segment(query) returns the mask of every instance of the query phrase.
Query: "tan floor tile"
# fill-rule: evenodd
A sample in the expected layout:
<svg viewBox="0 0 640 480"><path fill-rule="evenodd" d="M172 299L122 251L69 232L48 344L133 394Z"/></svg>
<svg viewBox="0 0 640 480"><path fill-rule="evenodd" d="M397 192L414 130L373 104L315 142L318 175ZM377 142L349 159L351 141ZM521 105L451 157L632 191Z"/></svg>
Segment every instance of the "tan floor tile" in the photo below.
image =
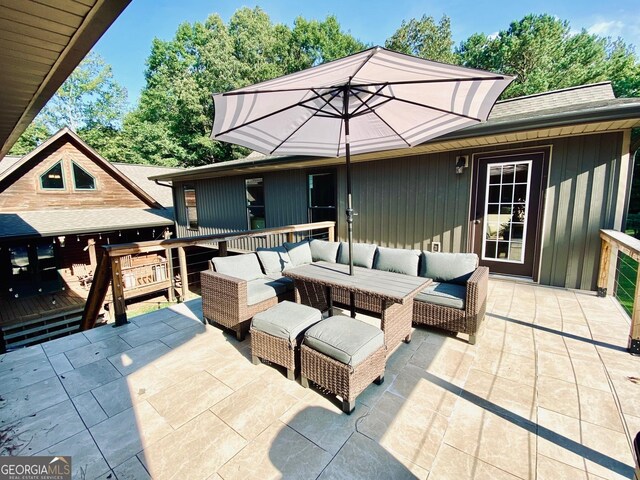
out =
<svg viewBox="0 0 640 480"><path fill-rule="evenodd" d="M581 413L581 420L608 428L614 430L622 432L623 428L622 421L612 393L581 386L578 387L580 401Z"/></svg>
<svg viewBox="0 0 640 480"><path fill-rule="evenodd" d="M572 383L575 383L575 376L571 360L566 350L562 353L551 352L542 350L538 350L537 361L538 375L543 376L550 377Z"/></svg>
<svg viewBox="0 0 640 480"><path fill-rule="evenodd" d="M42 348L49 357L84 346L90 343L82 333L78 333L66 336L43 343Z"/></svg>
<svg viewBox="0 0 640 480"><path fill-rule="evenodd" d="M388 388L388 391L406 399L410 402L417 402L434 411L448 418L452 413L457 400L462 390L463 389L422 369L413 365L407 365L403 371L399 374Z"/></svg>
<svg viewBox="0 0 640 480"><path fill-rule="evenodd" d="M66 356L74 368L78 368L127 350L131 349L131 345L118 337L113 337L95 343L91 343L87 345L65 352Z"/></svg>
<svg viewBox="0 0 640 480"><path fill-rule="evenodd" d="M148 398L149 403L162 415L169 424L176 429L211 407L224 398L233 393L231 389L206 372L202 372L171 386Z"/></svg>
<svg viewBox="0 0 640 480"><path fill-rule="evenodd" d="M543 408L539 408L538 413L538 454L557 461L561 463L569 465L579 470L586 471L586 465L584 456L587 452L582 445L582 438L579 420L573 417L568 416L549 410Z"/></svg>
<svg viewBox="0 0 640 480"><path fill-rule="evenodd" d="M212 475L246 445L246 441L208 410L186 424L176 431L144 449L138 456L155 480L170 479L187 479L191 480L206 479Z"/></svg>
<svg viewBox="0 0 640 480"><path fill-rule="evenodd" d="M72 370L73 370L73 367L64 354L57 354L49 357L49 361L51 365L55 371L58 375L63 374Z"/></svg>
<svg viewBox="0 0 640 480"><path fill-rule="evenodd" d="M358 422L369 413L370 409L363 405L358 405L351 415L345 414L333 399L327 398L312 390L305 400L299 402L281 416L280 420L325 450L335 455L356 429Z"/></svg>
<svg viewBox="0 0 640 480"><path fill-rule="evenodd" d="M499 377L477 370L472 369L463 390L462 395L463 398L471 398L475 396L485 400L499 408L500 411L505 414L518 416L525 419L531 420L535 419L536 411L536 390L532 386Z"/></svg>
<svg viewBox="0 0 640 480"><path fill-rule="evenodd" d="M555 411L559 413L571 416L575 418L580 418L580 409L577 386L575 383L566 382L550 377L538 376L538 405L543 408Z"/></svg>
<svg viewBox="0 0 640 480"><path fill-rule="evenodd" d="M341 479L368 480L380 480L427 479L428 471L404 459L400 459L374 441L358 433L354 433L349 439L320 476L319 480Z"/></svg>
<svg viewBox="0 0 640 480"><path fill-rule="evenodd" d="M414 353L409 363L425 370L441 378L458 385L463 384L466 379L475 355L474 351L468 348L468 346L454 343L439 347L425 341Z"/></svg>
<svg viewBox="0 0 640 480"><path fill-rule="evenodd" d="M297 403L298 399L284 392L276 386L271 385L262 379L258 379L235 392L213 406L210 410L245 438L250 440L254 438L289 409Z"/></svg>
<svg viewBox="0 0 640 480"><path fill-rule="evenodd" d="M39 353L34 361L22 361L22 357L12 357L8 353L5 359L15 358L17 361L7 361L4 369L0 370L0 394L4 394L38 383L42 381L56 376L56 374L42 350L35 350Z"/></svg>
<svg viewBox="0 0 640 480"><path fill-rule="evenodd" d="M147 471L136 455L122 464L114 468L113 470L118 480L150 480L151 478Z"/></svg>
<svg viewBox="0 0 640 480"><path fill-rule="evenodd" d="M171 350L166 345L158 340L155 340L134 348L130 349L107 358L118 370L123 375L127 375L141 369L147 365L167 354Z"/></svg>
<svg viewBox="0 0 640 480"><path fill-rule="evenodd" d="M387 450L427 470L430 469L440 446L447 427L447 422L446 418L430 410L419 402L408 402L402 398L387 392L372 410L370 415L366 416L359 424L358 431L364 435L376 441Z"/></svg>
<svg viewBox="0 0 640 480"><path fill-rule="evenodd" d="M3 434L6 433L0 446L0 455L32 455L64 440L84 430L85 426L69 399L43 410L32 416L28 416L11 423L3 424Z"/></svg>
<svg viewBox="0 0 640 480"><path fill-rule="evenodd" d="M177 331L176 330L163 322L159 322L149 325L137 323L141 328L120 334L119 337L133 347L136 347L154 340L160 339Z"/></svg>
<svg viewBox="0 0 640 480"><path fill-rule="evenodd" d="M475 357L472 367L478 370L510 380L515 381L533 386L535 384L536 370L536 363L533 358L520 356L489 348L485 348L478 351Z"/></svg>
<svg viewBox="0 0 640 480"><path fill-rule="evenodd" d="M135 330L139 328L135 323L127 323L127 324L117 327L113 324L109 324L93 328L89 330L82 332L85 337L92 343L95 343L129 331Z"/></svg>
<svg viewBox="0 0 640 480"><path fill-rule="evenodd" d="M82 430L81 432L38 453L39 456L45 456L68 455L72 457L72 478L96 478L104 474L109 472L109 467L91 436L88 430Z"/></svg>
<svg viewBox="0 0 640 480"><path fill-rule="evenodd" d="M585 471L557 461L539 454L537 458L537 463L536 480L556 480L560 479L583 480L588 480L587 472Z"/></svg>
<svg viewBox="0 0 640 480"><path fill-rule="evenodd" d="M534 424L518 422L500 417L481 407L461 399L458 404L451 420L444 439L445 443L483 461L523 479L534 477L536 448L534 435L526 427L532 428Z"/></svg>
<svg viewBox="0 0 640 480"><path fill-rule="evenodd" d="M241 352L235 351L225 358L219 360L212 364L208 364L206 370L228 386L235 390L239 390L259 377L264 373L266 369L273 368L262 364L256 365L252 364L250 351L246 351Z"/></svg>
<svg viewBox="0 0 640 480"><path fill-rule="evenodd" d="M519 478L448 445L443 444L440 449L432 470L431 469L429 478L440 479L450 479L499 480L516 480Z"/></svg>
<svg viewBox="0 0 640 480"><path fill-rule="evenodd" d="M587 457L587 471L592 474L609 479L628 479L633 477L634 459L626 435L600 426L582 422L583 442L593 453Z"/></svg>
<svg viewBox="0 0 640 480"><path fill-rule="evenodd" d="M623 371L617 370L610 370L611 378L623 412L635 416L640 417L640 366L633 375L629 375L627 370Z"/></svg>
<svg viewBox="0 0 640 480"><path fill-rule="evenodd" d="M528 337L507 332L503 334L503 333L488 330L483 333L482 341L478 345L482 348L489 348L517 355L533 358L535 357L535 352L533 339Z"/></svg>
<svg viewBox="0 0 640 480"><path fill-rule="evenodd" d="M226 480L238 480L251 479L262 480L286 478L303 480L317 477L332 458L333 455L320 448L295 431L282 423L276 422L248 444L245 448L219 470L219 474Z"/></svg>
<svg viewBox="0 0 640 480"><path fill-rule="evenodd" d="M568 351L565 342L565 338L558 333L541 329L537 329L534 331L535 347L539 352L550 352L565 356L568 356Z"/></svg>
<svg viewBox="0 0 640 480"><path fill-rule="evenodd" d="M62 385L57 377L53 377L31 385L4 394L0 396L0 426L14 422L24 417L32 415L40 411L69 399Z"/></svg>
<svg viewBox="0 0 640 480"><path fill-rule="evenodd" d="M89 428L103 421L108 417L91 392L87 392L71 399L77 410L86 426Z"/></svg>
<svg viewBox="0 0 640 480"><path fill-rule="evenodd" d="M159 369L152 365L149 365L125 377L121 377L111 382L92 390L91 392L107 415L111 417L131 407L170 386L177 382L163 370Z"/></svg>
<svg viewBox="0 0 640 480"><path fill-rule="evenodd" d="M0 375L1 377L6 370L14 369L19 365L39 361L47 360L47 357L41 345L36 345L34 346L15 350L4 354L0 354Z"/></svg>
<svg viewBox="0 0 640 480"><path fill-rule="evenodd" d="M108 360L103 359L58 376L70 397L74 397L103 385L121 377L121 375Z"/></svg>
<svg viewBox="0 0 640 480"><path fill-rule="evenodd" d="M90 428L91 433L106 460L112 468L121 464L136 454L174 431L172 428L148 402L144 401Z"/></svg>

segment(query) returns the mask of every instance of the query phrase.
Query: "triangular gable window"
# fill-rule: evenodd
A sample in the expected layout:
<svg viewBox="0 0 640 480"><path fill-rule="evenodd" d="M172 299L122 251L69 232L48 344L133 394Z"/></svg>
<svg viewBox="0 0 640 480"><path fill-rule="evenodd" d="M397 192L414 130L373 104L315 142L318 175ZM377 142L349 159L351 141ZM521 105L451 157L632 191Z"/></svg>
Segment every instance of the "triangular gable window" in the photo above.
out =
<svg viewBox="0 0 640 480"><path fill-rule="evenodd" d="M74 162L72 162L74 181L74 188L77 190L96 190L96 182L95 178L81 167Z"/></svg>
<svg viewBox="0 0 640 480"><path fill-rule="evenodd" d="M63 162L59 161L49 169L45 173L40 176L40 183L42 189L62 190L65 188L62 167L62 163Z"/></svg>

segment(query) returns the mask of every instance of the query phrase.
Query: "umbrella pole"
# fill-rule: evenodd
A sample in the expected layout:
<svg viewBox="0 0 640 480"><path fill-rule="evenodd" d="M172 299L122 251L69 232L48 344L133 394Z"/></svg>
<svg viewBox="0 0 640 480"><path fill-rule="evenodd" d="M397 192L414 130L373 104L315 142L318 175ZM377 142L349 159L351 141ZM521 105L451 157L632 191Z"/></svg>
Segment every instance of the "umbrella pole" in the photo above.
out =
<svg viewBox="0 0 640 480"><path fill-rule="evenodd" d="M349 273L352 277L354 274L353 255L353 219L354 213L352 203L351 161L350 156L349 120L349 117L347 113L348 101L346 92L344 97L345 109L345 116L344 120L345 134L346 173L347 179L347 205L346 214L348 233L349 263ZM352 318L355 318L355 295L352 291L350 294L350 313Z"/></svg>

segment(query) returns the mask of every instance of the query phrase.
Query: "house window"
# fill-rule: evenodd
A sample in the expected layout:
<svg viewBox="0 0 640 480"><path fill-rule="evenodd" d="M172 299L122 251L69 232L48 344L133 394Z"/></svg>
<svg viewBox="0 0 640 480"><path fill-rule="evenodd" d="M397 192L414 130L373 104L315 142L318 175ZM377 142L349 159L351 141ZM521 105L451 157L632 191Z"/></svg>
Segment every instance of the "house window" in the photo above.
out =
<svg viewBox="0 0 640 480"><path fill-rule="evenodd" d="M72 162L72 168L74 180L74 188L77 190L96 190L96 182L95 178L81 167L74 162Z"/></svg>
<svg viewBox="0 0 640 480"><path fill-rule="evenodd" d="M197 208L196 191L194 185L185 185L183 188L186 216L187 224L187 228L191 230L198 230L198 219Z"/></svg>
<svg viewBox="0 0 640 480"><path fill-rule="evenodd" d="M65 186L64 182L62 166L62 161L59 161L40 176L40 183L42 189L51 190L64 190Z"/></svg>
<svg viewBox="0 0 640 480"><path fill-rule="evenodd" d="M260 178L249 178L245 180L247 207L248 228L251 230L266 228L265 215L263 178L259 177Z"/></svg>
<svg viewBox="0 0 640 480"><path fill-rule="evenodd" d="M308 196L309 222L336 221L336 203L335 176L333 172L324 172L322 173L314 173L308 175Z"/></svg>

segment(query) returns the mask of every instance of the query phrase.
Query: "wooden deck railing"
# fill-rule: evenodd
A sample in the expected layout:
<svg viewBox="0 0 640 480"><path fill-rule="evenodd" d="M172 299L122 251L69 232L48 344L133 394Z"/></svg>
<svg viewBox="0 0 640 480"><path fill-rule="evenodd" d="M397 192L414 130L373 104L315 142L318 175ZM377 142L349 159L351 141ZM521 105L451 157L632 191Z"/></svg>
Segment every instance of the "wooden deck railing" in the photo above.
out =
<svg viewBox="0 0 640 480"><path fill-rule="evenodd" d="M614 292L614 287L616 280L616 265L618 261L618 253L626 254L634 260L640 263L640 240L621 232L613 230L600 230L600 236L602 241L600 265L597 285L598 289L598 295L603 297L607 295L608 291ZM636 355L640 355L640 269L638 269L636 274L633 301L633 306L631 316L631 326L629 336L628 348L629 352Z"/></svg>
<svg viewBox="0 0 640 480"><path fill-rule="evenodd" d="M94 326L108 291L109 285L112 285L113 303L116 327L127 323L126 306L125 302L127 290L132 288L126 274L131 270L139 267L131 266L128 260L124 261L128 256L145 253L162 252L166 260L166 280L169 284L170 300L174 290L173 260L172 249L177 249L181 283L180 287L182 300L188 297L188 283L187 258L185 247L217 245L218 256L226 256L228 242L238 239L286 234L288 241L294 241L295 234L320 230L325 230L329 240L333 241L335 236L335 222L330 221L286 226L247 231L169 239L103 246L104 254L97 266L82 317L81 330L87 330ZM151 278L159 279L151 272ZM163 275L157 271L156 275Z"/></svg>

